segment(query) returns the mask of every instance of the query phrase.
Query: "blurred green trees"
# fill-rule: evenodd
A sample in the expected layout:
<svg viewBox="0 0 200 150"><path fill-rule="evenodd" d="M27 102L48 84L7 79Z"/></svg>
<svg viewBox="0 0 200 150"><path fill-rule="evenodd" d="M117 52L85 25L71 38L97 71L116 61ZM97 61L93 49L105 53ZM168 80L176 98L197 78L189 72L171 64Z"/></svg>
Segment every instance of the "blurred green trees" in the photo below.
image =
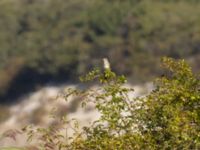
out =
<svg viewBox="0 0 200 150"><path fill-rule="evenodd" d="M33 77L38 78L42 75L55 76L64 73L70 78L88 71L94 65L98 65L101 57L106 57L110 58L114 71L128 75L132 80L137 82L151 79L155 74L159 74L158 67L158 62L161 56L167 55L176 58L185 58L191 61L195 69L200 66L194 62L200 59L200 27L200 2L195 0L191 1L181 0L176 1L146 0L114 0L110 1L104 0L99 1L95 0L91 1L87 0L17 0L2 0L0 3L0 61L0 93L6 93L18 76L28 76L24 72L31 72L37 75Z"/></svg>

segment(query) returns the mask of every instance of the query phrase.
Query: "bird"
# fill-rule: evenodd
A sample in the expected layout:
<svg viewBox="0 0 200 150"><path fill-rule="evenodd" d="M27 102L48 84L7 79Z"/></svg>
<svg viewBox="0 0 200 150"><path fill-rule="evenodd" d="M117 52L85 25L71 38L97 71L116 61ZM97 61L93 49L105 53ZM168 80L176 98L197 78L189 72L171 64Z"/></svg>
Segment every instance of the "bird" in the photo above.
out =
<svg viewBox="0 0 200 150"><path fill-rule="evenodd" d="M107 70L111 70L110 64L107 58L103 58L104 69Z"/></svg>
<svg viewBox="0 0 200 150"><path fill-rule="evenodd" d="M103 64L104 70L102 78L103 80L102 79L103 82L107 82L111 76L112 73L111 70L110 64L107 58L103 58Z"/></svg>

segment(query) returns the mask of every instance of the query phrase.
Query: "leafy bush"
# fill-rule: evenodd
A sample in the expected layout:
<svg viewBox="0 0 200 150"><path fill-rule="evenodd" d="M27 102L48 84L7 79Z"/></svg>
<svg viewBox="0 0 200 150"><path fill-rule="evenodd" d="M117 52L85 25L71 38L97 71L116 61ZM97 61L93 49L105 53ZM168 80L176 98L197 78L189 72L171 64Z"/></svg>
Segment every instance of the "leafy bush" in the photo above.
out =
<svg viewBox="0 0 200 150"><path fill-rule="evenodd" d="M102 72L99 70L94 70L81 79L84 81L97 80L99 87L97 90L90 89L82 91L70 89L65 96L66 100L70 96L74 95L82 97L82 105L83 107L89 103L94 103L97 110L101 113L101 117L97 121L93 122L91 126L85 127L80 131L78 131L78 122L74 120L70 121L63 116L61 117L62 119L55 124L48 128L32 128L28 127L23 129L29 134L29 140L36 136L39 140L40 146L46 149L53 149L86 150L90 149L97 150L108 150L143 149L200 149L200 143L200 83L199 76L193 74L188 64L183 60L178 60L176 61L170 58L163 58L163 67L167 70L166 75L159 78L155 81L155 89L146 96L131 98L130 95L134 90L125 86L126 80L124 76L118 76L113 72L111 70L107 69ZM67 135L63 135L63 130L67 130L65 125L70 123L74 124L73 128L75 132L74 137L68 137Z"/></svg>
<svg viewBox="0 0 200 150"><path fill-rule="evenodd" d="M128 94L132 90L123 87L122 85L126 80L122 77L117 77L113 72L107 71L101 76L98 78L100 82L104 84L102 88L102 92L99 94L93 93L92 95L95 100L96 107L102 114L101 118L93 127L85 128L85 133L86 139L78 143L74 142L75 149L132 149L200 149L200 108L199 110L200 102L200 83L199 76L194 75L191 70L191 69L183 59L176 62L173 59L163 58L163 67L170 71L168 76L164 76L155 80L155 89L148 95L144 97L140 97L133 99L129 99ZM90 74L87 78L91 78Z"/></svg>

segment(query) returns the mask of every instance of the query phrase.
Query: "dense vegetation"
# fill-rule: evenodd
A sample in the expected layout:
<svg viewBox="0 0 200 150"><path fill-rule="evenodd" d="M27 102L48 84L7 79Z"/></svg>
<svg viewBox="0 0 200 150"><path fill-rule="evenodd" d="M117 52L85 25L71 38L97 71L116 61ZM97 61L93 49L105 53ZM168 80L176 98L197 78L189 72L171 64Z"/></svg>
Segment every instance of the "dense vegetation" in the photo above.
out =
<svg viewBox="0 0 200 150"><path fill-rule="evenodd" d="M185 58L189 60L195 69L200 65L194 61L200 60L200 2L196 0L113 0L41 0L1 0L0 5L0 88L0 97L7 95L15 97L20 91L24 92L28 87L38 83L46 82L54 78L65 79L74 79L73 77L86 72L94 66L99 65L100 59L105 56L110 58L114 70L118 73L127 75L133 81L138 82L148 80L153 76L159 74L158 63L161 56L168 56L176 58Z"/></svg>
<svg viewBox="0 0 200 150"><path fill-rule="evenodd" d="M129 93L134 92L133 89L128 88L123 84L127 82L124 76L118 76L110 70L106 70L101 73L98 69L91 72L83 78L83 81L97 80L99 83L99 89L93 90L89 89L85 91L69 90L65 97L66 99L71 95L82 96L82 104L83 108L88 103L94 103L101 116L99 120L94 122L91 126L83 128L82 132L78 131L78 124L75 120L69 121L63 116L61 116L61 122L64 126L60 126L59 123L47 128L33 128L29 126L23 129L29 134L29 140L36 138L40 144L36 144L36 147L47 150L98 150L140 150L181 149L200 149L200 91L200 76L193 74L188 64L183 60L174 61L173 59L163 58L163 67L167 70L165 75L155 80L155 89L147 95L143 97L130 98ZM73 123L73 126L75 133L73 137L69 137L60 133L69 129L65 129L65 123ZM57 115L54 119L58 119Z"/></svg>

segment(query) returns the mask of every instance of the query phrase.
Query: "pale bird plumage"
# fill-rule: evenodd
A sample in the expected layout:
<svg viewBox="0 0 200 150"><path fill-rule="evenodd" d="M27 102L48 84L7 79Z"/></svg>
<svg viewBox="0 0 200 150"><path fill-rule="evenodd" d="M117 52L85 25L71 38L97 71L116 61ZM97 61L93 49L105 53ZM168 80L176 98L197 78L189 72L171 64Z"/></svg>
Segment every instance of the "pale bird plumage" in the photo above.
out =
<svg viewBox="0 0 200 150"><path fill-rule="evenodd" d="M110 69L110 64L107 58L103 58L104 69L109 69L110 71L111 67Z"/></svg>

